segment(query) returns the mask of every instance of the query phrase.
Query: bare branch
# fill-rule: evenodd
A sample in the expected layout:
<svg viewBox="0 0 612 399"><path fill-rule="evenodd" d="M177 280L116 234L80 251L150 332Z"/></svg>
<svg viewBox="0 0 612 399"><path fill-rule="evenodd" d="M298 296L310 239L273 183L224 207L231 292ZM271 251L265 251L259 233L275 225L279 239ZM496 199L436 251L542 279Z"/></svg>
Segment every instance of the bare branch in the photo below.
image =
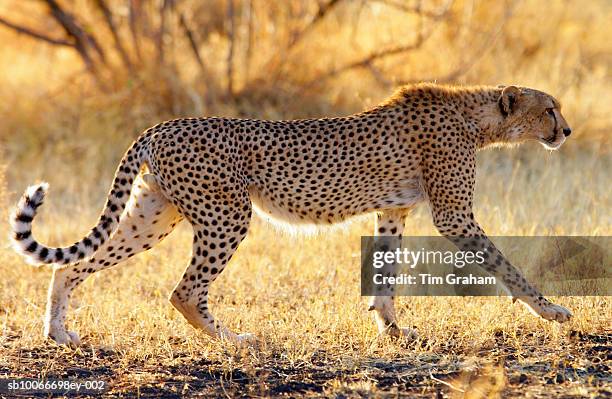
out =
<svg viewBox="0 0 612 399"><path fill-rule="evenodd" d="M498 39L513 14L514 8L512 7L507 8L501 21L496 25L497 29L492 29L487 36L487 40L471 55L468 57L455 68L446 74L438 77L423 78L419 79L401 80L395 82L396 85L403 85L426 81L434 81L440 83L449 83L468 73L490 50Z"/></svg>
<svg viewBox="0 0 612 399"><path fill-rule="evenodd" d="M163 0L163 1L159 9L160 21L159 30L157 34L157 43L158 59L159 63L163 65L165 56L164 47L164 39L166 28L166 21L167 11L171 4L171 0Z"/></svg>
<svg viewBox="0 0 612 399"><path fill-rule="evenodd" d="M115 22L111 11L104 0L96 0L96 4L101 11L104 17L106 23L112 35L115 45L115 47L121 58L124 64L128 69L132 70L132 65L125 49L123 45L119 36Z"/></svg>
<svg viewBox="0 0 612 399"><path fill-rule="evenodd" d="M328 2L321 6L308 24L300 31L295 34L292 38L287 47L285 51L289 52L292 48L296 46L306 35L310 31L319 23L323 20L326 15L336 6L340 3L341 0L329 0Z"/></svg>
<svg viewBox="0 0 612 399"><path fill-rule="evenodd" d="M394 83L387 78L381 70L374 65L369 65L367 68L378 83L380 86L385 87L391 86Z"/></svg>
<svg viewBox="0 0 612 399"><path fill-rule="evenodd" d="M51 12L51 14L61 25L69 36L71 36L75 39L77 48L81 47L87 53L87 47L93 48L103 63L105 62L105 55L103 50L93 36L85 31L75 20L75 19L71 14L67 12L58 4L56 0L45 0Z"/></svg>
<svg viewBox="0 0 612 399"><path fill-rule="evenodd" d="M427 10L422 8L422 4L420 2L415 5L409 5L403 2L396 0L371 0L371 1L385 4L407 13L413 13L425 17L432 19L439 19L445 17L455 0L447 0L446 3L437 10Z"/></svg>
<svg viewBox="0 0 612 399"><path fill-rule="evenodd" d="M85 32L77 23L72 15L63 10L61 6L54 0L45 0L50 10L51 14L62 27L68 36L74 37L75 42L75 48L79 53L89 70L96 74L96 67L89 53L89 48L92 47L98 54L103 63L105 60L104 52L93 37Z"/></svg>
<svg viewBox="0 0 612 399"><path fill-rule="evenodd" d="M142 55L140 43L139 30L140 14L142 10L142 5L140 0L129 0L129 14L128 21L131 34L132 38L132 43L138 62L142 62Z"/></svg>
<svg viewBox="0 0 612 399"><path fill-rule="evenodd" d="M183 13L179 13L179 24L183 29L186 36L188 40L196 61L200 67L203 72L207 70L201 56L198 45L195 39L194 33L188 25L185 17Z"/></svg>
<svg viewBox="0 0 612 399"><path fill-rule="evenodd" d="M318 24L323 20L325 16L329 14L332 9L338 5L342 0L328 0L324 5L320 6L316 14L312 18L310 22L301 30L294 34L285 48L281 49L280 54L278 53L274 54L266 63L263 69L267 74L269 71L273 71L273 75L265 77L271 81L277 81L284 72L286 64L293 49L295 49L298 43Z"/></svg>
<svg viewBox="0 0 612 399"><path fill-rule="evenodd" d="M415 42L411 44L398 46L379 51L374 52L361 59L331 70L308 81L304 86L305 89L321 83L327 80L350 70L368 67L374 62L384 58L401 54L416 50L420 48L426 40L431 34L431 30L430 33L426 35L420 33Z"/></svg>
<svg viewBox="0 0 612 399"><path fill-rule="evenodd" d="M247 0L247 7L246 11L247 13L246 17L247 21L247 48L246 48L244 64L245 64L245 79L247 82L250 78L250 70L251 68L254 39L254 11L253 0Z"/></svg>
<svg viewBox="0 0 612 399"><path fill-rule="evenodd" d="M372 64L381 59L406 53L420 49L423 45L432 35L437 27L448 14L450 10L450 5L453 1L449 1L440 14L436 16L435 22L426 32L423 26L422 15L417 24L417 36L413 44L402 45L371 53L363 58L333 69L314 78L304 84L301 90L305 90L346 72L350 70L362 68L369 68L372 73ZM421 9L421 2L418 2L416 8ZM377 80L381 81L380 77L375 76Z"/></svg>
<svg viewBox="0 0 612 399"><path fill-rule="evenodd" d="M227 5L227 20L229 24L228 29L228 33L229 45L227 59L227 92L229 96L233 96L233 79L234 77L233 62L235 46L235 30L234 7L233 0L228 0Z"/></svg>
<svg viewBox="0 0 612 399"><path fill-rule="evenodd" d="M27 35L54 45L74 47L74 43L68 41L63 39L57 39L49 37L41 33L37 32L25 27L21 26L8 21L1 17L0 18L0 25L3 25L19 33Z"/></svg>

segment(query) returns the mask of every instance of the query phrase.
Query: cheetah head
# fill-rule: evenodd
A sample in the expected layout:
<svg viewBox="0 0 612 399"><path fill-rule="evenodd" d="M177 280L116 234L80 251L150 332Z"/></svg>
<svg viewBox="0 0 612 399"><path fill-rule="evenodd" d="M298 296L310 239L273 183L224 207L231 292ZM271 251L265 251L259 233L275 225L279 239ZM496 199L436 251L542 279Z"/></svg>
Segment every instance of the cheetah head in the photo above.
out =
<svg viewBox="0 0 612 399"><path fill-rule="evenodd" d="M560 104L554 97L538 90L513 86L505 86L502 91L498 101L500 110L504 120L503 125L510 140L514 142L520 142L530 140L535 140L541 143L546 149L557 150L571 133L570 127L561 113Z"/></svg>

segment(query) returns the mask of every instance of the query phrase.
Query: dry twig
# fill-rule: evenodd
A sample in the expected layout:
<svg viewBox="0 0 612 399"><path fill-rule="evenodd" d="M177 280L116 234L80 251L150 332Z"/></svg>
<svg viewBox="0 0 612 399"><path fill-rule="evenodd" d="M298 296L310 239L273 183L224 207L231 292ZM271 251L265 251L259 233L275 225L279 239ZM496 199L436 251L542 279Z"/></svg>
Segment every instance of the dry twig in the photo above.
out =
<svg viewBox="0 0 612 399"><path fill-rule="evenodd" d="M115 47L121 58L124 65L130 70L132 70L132 65L118 33L117 27L110 9L104 0L96 0L96 4L102 13L107 26L111 33L114 41Z"/></svg>
<svg viewBox="0 0 612 399"><path fill-rule="evenodd" d="M288 54L314 27L319 24L330 11L339 4L341 0L330 0L322 6L320 6L316 14L312 18L310 22L301 30L295 34L293 36L290 41L285 50Z"/></svg>
<svg viewBox="0 0 612 399"><path fill-rule="evenodd" d="M227 69L226 73L227 79L227 92L228 96L232 96L234 92L233 86L234 74L233 62L235 47L235 30L234 7L233 0L228 0L227 7L228 34L229 44L228 52L227 57Z"/></svg>
<svg viewBox="0 0 612 399"><path fill-rule="evenodd" d="M63 39L56 39L35 31L29 28L24 27L11 22L1 17L0 18L0 25L3 25L19 33L28 35L36 39L42 40L46 42L54 45L74 47L74 43Z"/></svg>
<svg viewBox="0 0 612 399"><path fill-rule="evenodd" d="M184 32L185 35L190 45L193 54L196 61L200 67L203 73L206 70L205 66L199 50L199 47L194 34L192 30L189 26L183 13L179 13L179 23Z"/></svg>

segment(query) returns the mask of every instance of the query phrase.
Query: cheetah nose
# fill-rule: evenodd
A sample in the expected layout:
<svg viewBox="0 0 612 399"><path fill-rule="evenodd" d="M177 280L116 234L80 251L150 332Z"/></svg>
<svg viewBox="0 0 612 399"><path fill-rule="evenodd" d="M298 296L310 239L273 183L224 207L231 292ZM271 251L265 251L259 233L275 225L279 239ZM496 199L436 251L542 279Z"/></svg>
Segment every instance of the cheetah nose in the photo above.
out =
<svg viewBox="0 0 612 399"><path fill-rule="evenodd" d="M564 136L566 137L570 136L571 132L571 129L569 128L564 128L563 131Z"/></svg>

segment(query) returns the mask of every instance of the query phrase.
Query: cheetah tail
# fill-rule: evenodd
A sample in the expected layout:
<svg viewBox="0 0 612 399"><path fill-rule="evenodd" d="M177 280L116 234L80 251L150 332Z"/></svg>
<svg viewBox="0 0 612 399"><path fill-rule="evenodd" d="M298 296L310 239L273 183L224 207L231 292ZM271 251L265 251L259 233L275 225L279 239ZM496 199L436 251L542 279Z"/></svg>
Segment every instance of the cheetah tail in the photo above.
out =
<svg viewBox="0 0 612 399"><path fill-rule="evenodd" d="M29 187L22 196L16 208L11 215L10 220L12 229L11 238L13 248L31 264L38 266L45 264L71 264L91 257L97 250L113 233L116 228L130 195L134 179L139 172L142 164L139 153L140 144L137 140L125 154L118 167L109 193L107 202L103 211L100 216L96 225L84 238L68 247L52 248L41 244L35 240L32 234L32 223L38 209L42 204L48 187L48 183L40 183Z"/></svg>

